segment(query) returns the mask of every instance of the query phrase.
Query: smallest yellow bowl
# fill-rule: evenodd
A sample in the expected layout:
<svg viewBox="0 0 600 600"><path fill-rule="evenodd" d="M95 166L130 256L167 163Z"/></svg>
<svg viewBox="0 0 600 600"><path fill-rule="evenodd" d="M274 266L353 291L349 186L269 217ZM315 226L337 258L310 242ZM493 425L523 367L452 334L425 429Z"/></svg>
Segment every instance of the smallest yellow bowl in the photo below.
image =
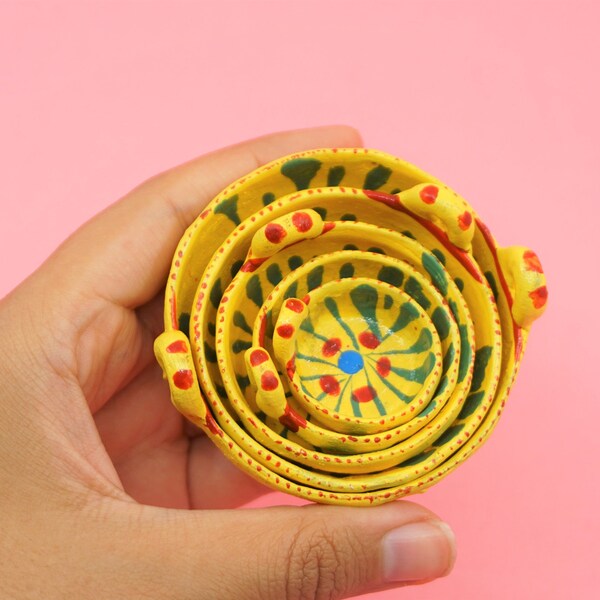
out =
<svg viewBox="0 0 600 600"><path fill-rule="evenodd" d="M295 369L291 373L291 389L297 399L314 418L334 428L339 421L352 422L356 433L381 431L408 421L414 417L416 407L422 410L432 398L442 374L442 357L441 344L435 326L422 308L402 290L384 282L368 278L348 278L331 281L311 291L302 301L307 307L307 313L294 334Z"/></svg>

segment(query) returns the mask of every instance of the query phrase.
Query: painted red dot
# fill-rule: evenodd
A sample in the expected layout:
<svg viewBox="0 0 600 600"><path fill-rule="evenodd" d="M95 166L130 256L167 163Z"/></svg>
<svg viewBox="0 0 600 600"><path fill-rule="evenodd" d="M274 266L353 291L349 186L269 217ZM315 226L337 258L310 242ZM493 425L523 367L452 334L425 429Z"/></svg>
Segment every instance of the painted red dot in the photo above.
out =
<svg viewBox="0 0 600 600"><path fill-rule="evenodd" d="M533 304L536 309L540 309L545 305L547 301L548 293L546 286L542 286L529 293L529 295L532 300Z"/></svg>
<svg viewBox="0 0 600 600"><path fill-rule="evenodd" d="M306 232L311 229L313 225L313 221L309 214L302 212L297 212L292 215L292 222L294 226L298 232Z"/></svg>
<svg viewBox="0 0 600 600"><path fill-rule="evenodd" d="M472 215L469 211L465 211L463 214L459 215L458 220L458 224L461 229L465 231L469 228L472 222Z"/></svg>
<svg viewBox="0 0 600 600"><path fill-rule="evenodd" d="M278 327L277 328L277 332L279 336L283 338L288 339L294 334L295 329L293 325L289 324L283 324Z"/></svg>
<svg viewBox="0 0 600 600"><path fill-rule="evenodd" d="M305 419L288 405L287 404L284 413L278 420L286 427L292 431L297 432L300 427L306 428L307 424L306 419Z"/></svg>
<svg viewBox="0 0 600 600"><path fill-rule="evenodd" d="M269 242L276 244L280 243L287 234L284 228L280 225L276 223L269 223L265 228L265 236Z"/></svg>
<svg viewBox="0 0 600 600"><path fill-rule="evenodd" d="M295 355L287 362L286 367L286 371L289 378L289 379L293 379L295 372Z"/></svg>
<svg viewBox="0 0 600 600"><path fill-rule="evenodd" d="M338 338L329 338L323 345L322 350L322 354L327 357L331 357L335 355L341 348L341 340Z"/></svg>
<svg viewBox="0 0 600 600"><path fill-rule="evenodd" d="M433 185L428 185L421 189L419 193L420 197L423 202L427 204L431 204L435 203L439 191L437 187Z"/></svg>
<svg viewBox="0 0 600 600"><path fill-rule="evenodd" d="M192 387L193 383L193 375L191 370L187 369L182 369L174 373L172 377L175 386L180 389L186 390Z"/></svg>
<svg viewBox="0 0 600 600"><path fill-rule="evenodd" d="M276 375L271 371L265 371L261 376L261 388L266 391L271 391L276 389L279 385L279 381Z"/></svg>
<svg viewBox="0 0 600 600"><path fill-rule="evenodd" d="M380 341L375 334L370 331L366 331L359 334L359 342L365 347L369 349L374 349L378 347L380 343Z"/></svg>
<svg viewBox="0 0 600 600"><path fill-rule="evenodd" d="M287 308L293 311L293 312L300 313L304 310L304 305L300 300L293 298L287 300L285 304L286 308Z"/></svg>
<svg viewBox="0 0 600 600"><path fill-rule="evenodd" d="M338 382L334 376L326 375L321 377L319 381L322 391L327 394L334 396L340 394L340 387Z"/></svg>
<svg viewBox="0 0 600 600"><path fill-rule="evenodd" d="M396 209L400 208L401 204L399 199L396 195L388 194L387 193L369 190L363 190L364 194L373 200L380 202L389 206Z"/></svg>
<svg viewBox="0 0 600 600"><path fill-rule="evenodd" d="M188 351L186 343L182 340L178 340L173 342L167 346L166 351L168 353L184 353Z"/></svg>
<svg viewBox="0 0 600 600"><path fill-rule="evenodd" d="M255 259L251 258L245 262L242 266L240 270L243 272L253 272L267 259L261 258L257 258Z"/></svg>
<svg viewBox="0 0 600 600"><path fill-rule="evenodd" d="M353 391L352 395L352 399L357 402L362 403L370 402L377 396L376 391L373 387L369 386L364 386Z"/></svg>
<svg viewBox="0 0 600 600"><path fill-rule="evenodd" d="M223 432L218 426L214 418L208 410L205 419L206 424L210 432L214 435L218 435L223 436Z"/></svg>
<svg viewBox="0 0 600 600"><path fill-rule="evenodd" d="M259 342L261 345L264 344L264 340L265 338L267 321L266 320L266 313L262 315L259 327Z"/></svg>
<svg viewBox="0 0 600 600"><path fill-rule="evenodd" d="M389 375L391 368L391 363L389 357L382 357L377 360L376 366L377 370L382 377L386 377Z"/></svg>
<svg viewBox="0 0 600 600"><path fill-rule="evenodd" d="M260 365L268 360L269 356L265 350L258 349L253 351L250 355L250 365L255 366Z"/></svg>
<svg viewBox="0 0 600 600"><path fill-rule="evenodd" d="M539 259L534 252L530 250L526 250L523 255L523 257L527 270L534 271L539 273L543 273L543 269Z"/></svg>

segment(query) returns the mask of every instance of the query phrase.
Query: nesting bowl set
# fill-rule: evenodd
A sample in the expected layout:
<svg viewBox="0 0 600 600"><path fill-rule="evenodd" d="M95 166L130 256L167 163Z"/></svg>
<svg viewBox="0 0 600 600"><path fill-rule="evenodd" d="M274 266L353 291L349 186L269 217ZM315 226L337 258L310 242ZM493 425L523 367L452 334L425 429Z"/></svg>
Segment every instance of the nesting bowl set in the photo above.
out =
<svg viewBox="0 0 600 600"><path fill-rule="evenodd" d="M377 150L358 148L326 149L302 152L273 161L233 183L212 200L185 233L176 250L166 288L164 330L154 346L176 409L205 432L227 457L252 476L275 489L317 502L350 505L375 505L427 489L457 467L486 440L497 423L520 364L532 322L544 312L547 298L546 282L538 256L526 247L499 248L487 227L464 199L431 175L406 162Z"/></svg>

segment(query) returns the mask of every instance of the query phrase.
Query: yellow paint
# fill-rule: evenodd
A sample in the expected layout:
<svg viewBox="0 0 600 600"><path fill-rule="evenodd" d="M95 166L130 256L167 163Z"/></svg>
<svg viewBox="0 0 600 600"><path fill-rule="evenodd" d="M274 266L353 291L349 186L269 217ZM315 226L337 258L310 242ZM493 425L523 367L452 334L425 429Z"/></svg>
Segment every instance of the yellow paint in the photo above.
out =
<svg viewBox="0 0 600 600"><path fill-rule="evenodd" d="M166 290L165 331L156 341L155 352L167 378L175 407L200 427L231 460L253 477L276 489L322 503L374 505L424 490L452 471L487 439L496 424L521 361L532 322L544 312L547 294L539 258L525 247L500 248L467 202L437 179L400 159L369 149L320 149L278 159L239 180L220 193L187 231L176 250ZM327 186L333 172L338 178L343 167L343 177L338 186ZM251 360L255 351L264 352L264 360ZM378 187L373 191L363 191L365 182ZM189 321L189 336L178 330Z"/></svg>

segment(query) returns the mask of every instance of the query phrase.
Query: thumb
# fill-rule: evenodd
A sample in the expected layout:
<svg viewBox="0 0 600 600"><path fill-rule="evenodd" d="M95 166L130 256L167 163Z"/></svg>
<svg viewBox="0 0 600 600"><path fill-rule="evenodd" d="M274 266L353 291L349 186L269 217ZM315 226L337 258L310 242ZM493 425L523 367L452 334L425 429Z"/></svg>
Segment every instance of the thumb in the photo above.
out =
<svg viewBox="0 0 600 600"><path fill-rule="evenodd" d="M213 599L310 600L318 598L336 599L408 584L421 583L447 574L452 568L455 553L453 532L429 510L410 502L401 501L371 508L339 507L313 505L301 507L281 507L227 511L176 512L160 510L154 515L169 513L169 520L158 527L148 527L159 536L153 547L160 548L161 580L177 598Z"/></svg>

